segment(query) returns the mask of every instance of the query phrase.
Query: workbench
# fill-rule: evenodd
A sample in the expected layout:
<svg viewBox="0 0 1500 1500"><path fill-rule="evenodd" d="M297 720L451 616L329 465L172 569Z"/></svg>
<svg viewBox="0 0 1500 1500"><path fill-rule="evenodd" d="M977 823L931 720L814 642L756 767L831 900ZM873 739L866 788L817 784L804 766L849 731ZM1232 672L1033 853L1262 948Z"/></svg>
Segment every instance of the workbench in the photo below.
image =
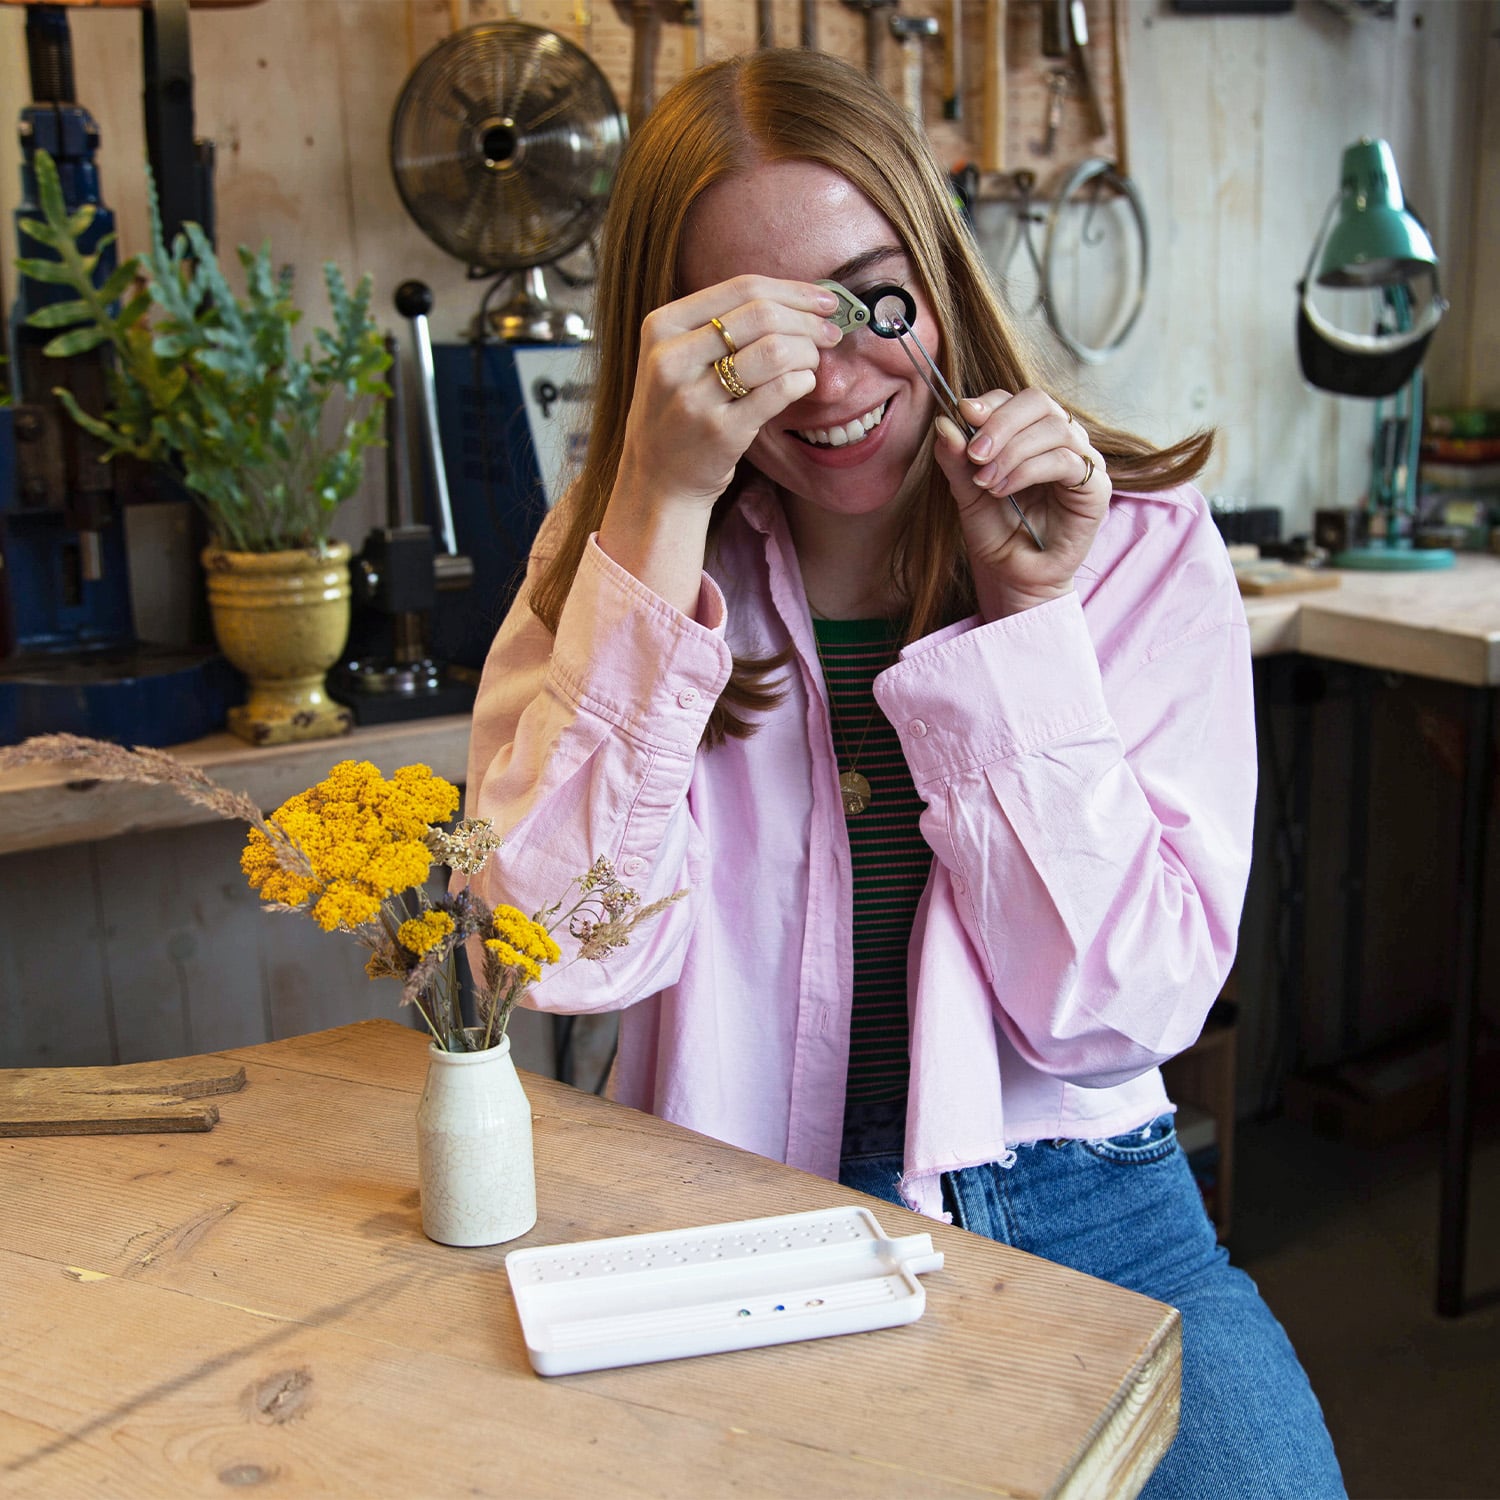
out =
<svg viewBox="0 0 1500 1500"><path fill-rule="evenodd" d="M288 1495L606 1497L811 1496L823 1497L1134 1496L1176 1433L1182 1351L1179 1313L1144 1297L532 1074L521 1074L534 1115L538 1225L510 1245L454 1250L422 1236L414 1119L428 1059L424 1038L389 1021L372 1021L224 1054L247 1074L243 1090L218 1097L219 1122L207 1133L0 1138L0 1491L8 1497L203 1495L243 1489ZM503 1264L508 1250L850 1206L869 1207L886 1236L928 1233L945 1263L922 1276L926 1310L907 1326L547 1380L532 1373Z"/></svg>

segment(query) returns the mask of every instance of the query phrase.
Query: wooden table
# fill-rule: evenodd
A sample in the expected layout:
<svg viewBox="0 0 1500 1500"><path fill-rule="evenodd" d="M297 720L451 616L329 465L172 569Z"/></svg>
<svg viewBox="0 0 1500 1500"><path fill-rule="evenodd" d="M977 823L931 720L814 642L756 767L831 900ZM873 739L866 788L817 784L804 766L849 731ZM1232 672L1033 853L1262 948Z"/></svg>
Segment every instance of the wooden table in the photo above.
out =
<svg viewBox="0 0 1500 1500"><path fill-rule="evenodd" d="M883 1203L875 1211L887 1233L930 1232L947 1263L925 1277L925 1316L906 1328L550 1380L531 1373L502 1264L508 1249L873 1201L814 1177L533 1075L522 1075L535 1113L540 1223L508 1246L458 1251L423 1238L416 1183L414 1113L427 1062L423 1036L389 1021L371 1021L221 1055L245 1064L246 1088L219 1099L220 1121L210 1133L0 1139L0 1485L4 1496L174 1496L247 1492L381 1496L822 1496L1135 1495L1177 1429L1180 1316L1151 1300Z"/></svg>
<svg viewBox="0 0 1500 1500"><path fill-rule="evenodd" d="M1459 684L1464 691L1466 722L1455 921L1455 980L1448 1039L1448 1094L1442 1157L1436 1307L1440 1315L1458 1316L1463 1310L1481 946L1486 920L1485 881L1496 694L1500 691L1500 557L1460 554L1453 570L1405 573L1341 572L1339 588L1298 595L1270 596L1245 600L1255 655L1290 651L1367 668ZM1365 735L1356 727L1356 752L1364 752ZM1358 942L1348 942L1347 950L1358 955ZM1359 815L1367 811L1356 794ZM1356 924L1363 913L1352 907Z"/></svg>

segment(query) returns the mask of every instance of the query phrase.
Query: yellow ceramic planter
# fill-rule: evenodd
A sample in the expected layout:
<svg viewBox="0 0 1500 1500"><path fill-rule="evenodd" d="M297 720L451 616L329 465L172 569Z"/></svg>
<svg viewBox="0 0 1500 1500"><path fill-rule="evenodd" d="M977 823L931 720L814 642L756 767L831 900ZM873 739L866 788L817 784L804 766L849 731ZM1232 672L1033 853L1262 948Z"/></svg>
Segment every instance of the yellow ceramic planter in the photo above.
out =
<svg viewBox="0 0 1500 1500"><path fill-rule="evenodd" d="M350 622L349 546L331 542L326 548L267 553L241 553L210 547L202 553L211 615L218 645L227 659L248 678L248 702L229 711L229 728L252 744L275 744L347 734L353 722L349 710L326 696L326 673L338 660L346 644Z"/></svg>

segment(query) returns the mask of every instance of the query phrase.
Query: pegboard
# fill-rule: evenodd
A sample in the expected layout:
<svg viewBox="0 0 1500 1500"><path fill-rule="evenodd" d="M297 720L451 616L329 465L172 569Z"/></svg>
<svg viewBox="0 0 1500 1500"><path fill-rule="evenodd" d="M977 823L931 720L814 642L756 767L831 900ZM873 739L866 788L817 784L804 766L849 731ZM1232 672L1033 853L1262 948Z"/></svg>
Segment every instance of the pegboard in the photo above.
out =
<svg viewBox="0 0 1500 1500"><path fill-rule="evenodd" d="M863 68L869 60L870 27L876 28L877 73L893 96L917 108L940 163L954 171L970 164L978 169L980 198L1012 197L1015 171L1030 170L1042 194L1085 158L1105 156L1127 173L1124 125L1123 0L1083 0L1089 43L1083 53L1099 108L1093 121L1079 86L1078 53L1049 58L1042 47L1060 0L904 0L899 4L851 4L844 0L819 0L809 8L799 0L650 0L662 22L654 82L657 97L694 66L755 48L763 20L778 46L799 46L809 18L817 47ZM484 20L517 19L557 32L593 57L626 109L632 96L633 0L409 0L411 63L453 30ZM899 40L890 30L891 16L935 22L935 34ZM1067 79L1050 148L1045 150L1053 75Z"/></svg>

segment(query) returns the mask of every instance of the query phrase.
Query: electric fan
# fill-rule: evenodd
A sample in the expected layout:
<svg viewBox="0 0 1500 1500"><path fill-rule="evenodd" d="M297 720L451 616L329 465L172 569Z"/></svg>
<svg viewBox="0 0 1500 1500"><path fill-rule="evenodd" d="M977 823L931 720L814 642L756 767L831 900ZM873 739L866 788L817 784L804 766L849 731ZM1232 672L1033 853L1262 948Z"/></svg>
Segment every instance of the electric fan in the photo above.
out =
<svg viewBox="0 0 1500 1500"><path fill-rule="evenodd" d="M430 51L411 73L398 100L391 127L391 162L397 189L410 215L429 238L468 266L472 277L520 278L512 297L491 319L491 329L501 340L545 343L589 337L579 314L560 310L549 302L542 271L587 242L602 216L628 128L606 77L585 53L557 33L513 20L477 23L455 33ZM483 309L475 337L483 337Z"/></svg>

